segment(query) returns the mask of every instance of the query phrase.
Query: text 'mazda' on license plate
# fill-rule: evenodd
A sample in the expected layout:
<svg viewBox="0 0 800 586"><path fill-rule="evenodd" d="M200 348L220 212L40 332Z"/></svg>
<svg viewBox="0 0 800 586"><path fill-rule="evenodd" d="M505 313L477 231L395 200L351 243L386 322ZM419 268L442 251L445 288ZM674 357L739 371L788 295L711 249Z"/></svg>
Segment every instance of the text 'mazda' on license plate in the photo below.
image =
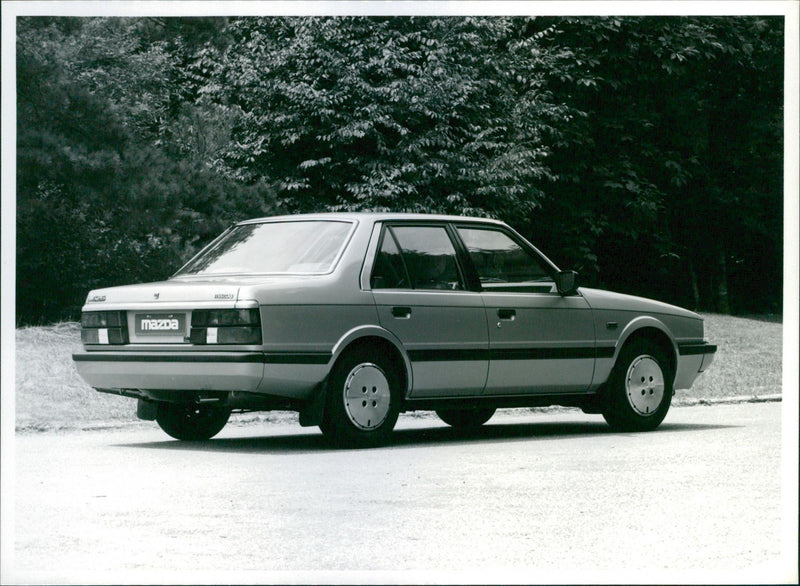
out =
<svg viewBox="0 0 800 586"><path fill-rule="evenodd" d="M137 334L150 335L166 335L183 333L185 329L186 315L181 313L156 313L152 314L135 314L135 331Z"/></svg>

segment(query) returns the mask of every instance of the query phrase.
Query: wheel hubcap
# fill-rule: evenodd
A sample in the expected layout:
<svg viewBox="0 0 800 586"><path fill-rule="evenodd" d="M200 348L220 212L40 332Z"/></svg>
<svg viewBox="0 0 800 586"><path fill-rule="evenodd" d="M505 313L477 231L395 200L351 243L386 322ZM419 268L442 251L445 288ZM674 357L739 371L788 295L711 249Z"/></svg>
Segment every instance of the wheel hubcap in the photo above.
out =
<svg viewBox="0 0 800 586"><path fill-rule="evenodd" d="M631 364L628 370L626 380L626 393L629 403L636 413L643 416L652 416L661 404L664 394L665 385L663 373L658 362L652 356L639 356Z"/></svg>
<svg viewBox="0 0 800 586"><path fill-rule="evenodd" d="M390 388L386 375L377 365L370 363L364 363L353 368L346 379L344 391L344 397L345 410L350 421L357 427L364 430L372 430L378 428L386 418L390 407Z"/></svg>

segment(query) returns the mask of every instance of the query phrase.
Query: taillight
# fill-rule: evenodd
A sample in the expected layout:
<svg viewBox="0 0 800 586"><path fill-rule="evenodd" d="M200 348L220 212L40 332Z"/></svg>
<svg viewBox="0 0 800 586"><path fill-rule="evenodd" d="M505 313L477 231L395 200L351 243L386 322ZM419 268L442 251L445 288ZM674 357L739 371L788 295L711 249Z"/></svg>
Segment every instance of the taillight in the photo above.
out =
<svg viewBox="0 0 800 586"><path fill-rule="evenodd" d="M195 310L192 313L190 340L192 344L261 344L262 340L259 309L229 309Z"/></svg>
<svg viewBox="0 0 800 586"><path fill-rule="evenodd" d="M129 340L126 313L123 311L103 311L101 312L83 312L81 316L81 339L84 344L105 344L118 345L127 344Z"/></svg>

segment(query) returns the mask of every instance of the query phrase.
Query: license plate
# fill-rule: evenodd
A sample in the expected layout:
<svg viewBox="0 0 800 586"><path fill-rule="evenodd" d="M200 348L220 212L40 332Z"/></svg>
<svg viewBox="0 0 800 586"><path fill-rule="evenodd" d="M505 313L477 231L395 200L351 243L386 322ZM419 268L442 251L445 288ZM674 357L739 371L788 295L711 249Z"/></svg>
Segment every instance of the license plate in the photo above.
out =
<svg viewBox="0 0 800 586"><path fill-rule="evenodd" d="M186 314L181 313L156 313L152 314L135 314L135 330L136 334L147 335L172 335L185 333Z"/></svg>

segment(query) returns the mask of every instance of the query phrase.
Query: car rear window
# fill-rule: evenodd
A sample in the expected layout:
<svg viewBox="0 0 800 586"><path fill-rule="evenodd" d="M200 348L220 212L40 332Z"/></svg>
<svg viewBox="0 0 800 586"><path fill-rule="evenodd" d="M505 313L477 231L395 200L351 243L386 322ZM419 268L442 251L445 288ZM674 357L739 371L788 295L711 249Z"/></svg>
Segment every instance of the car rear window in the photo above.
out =
<svg viewBox="0 0 800 586"><path fill-rule="evenodd" d="M345 246L353 223L342 221L314 221L269 222L238 225L185 265L175 276L235 274L322 274L330 272Z"/></svg>

